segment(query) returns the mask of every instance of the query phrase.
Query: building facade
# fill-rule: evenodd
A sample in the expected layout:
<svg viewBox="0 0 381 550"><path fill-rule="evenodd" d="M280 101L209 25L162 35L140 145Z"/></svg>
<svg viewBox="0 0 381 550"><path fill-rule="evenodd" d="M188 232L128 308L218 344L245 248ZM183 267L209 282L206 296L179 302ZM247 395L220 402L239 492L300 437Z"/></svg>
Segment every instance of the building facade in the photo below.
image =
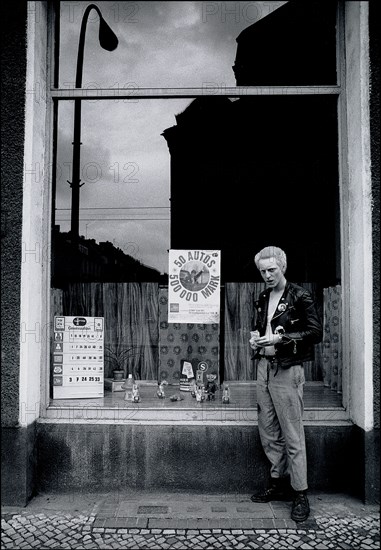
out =
<svg viewBox="0 0 381 550"><path fill-rule="evenodd" d="M209 85L201 91L171 91L173 97L188 97L194 101L176 120L176 126L162 129L171 154L172 248L221 248L229 260L223 275L225 286L224 349L218 351L224 380L252 382L254 373L236 369L237 360L229 361L229 339L238 332L232 329L238 321L231 299L236 291L242 301L246 286L254 275L246 263L253 252L249 237L240 239L240 232L250 230L250 222L229 228L228 220L239 221L252 212L238 197L250 196L251 144L244 135L244 122L261 129L251 137L262 163L255 166L258 181L273 164L261 138L271 140L266 117L257 114L272 112L271 125L281 118L285 108L291 108L290 124L296 119L299 125L294 131L294 144L298 130L308 137L302 105L308 95L316 98L315 124L323 124L311 149L303 149L304 164L295 159L296 196L302 191L306 171L314 153L323 163L314 165L316 171L305 199L318 205L326 224L313 212L313 252L302 229L309 224L309 215L288 228L280 244L289 249L292 260L302 254L292 230L302 238L303 270L289 274L302 281L310 281L314 272L321 287L339 284L342 367L340 407L316 408L306 411L306 432L309 461L315 463L309 474L310 488L347 490L370 502L379 501L379 127L379 39L376 30L378 3L369 2L338 2L339 84L327 84L319 66L294 90L283 90L276 105L266 106L267 98L275 94L278 83L266 82L266 62L254 73L264 77L256 83L247 61L248 53L269 35L268 28L282 28L282 8L263 19L264 30L255 25L240 36L234 70L238 88L225 90L218 102L207 102L219 91ZM267 470L256 424L255 405L242 404L230 409L178 409L158 407L131 409L52 400L50 363L53 314L73 314L55 300L51 285L54 196L55 107L61 99L100 99L82 88L66 90L56 85L54 70L57 35L57 2L11 2L2 4L4 27L2 39L2 368L2 500L7 505L24 505L37 491L60 491L138 488L241 491L261 485ZM140 266L136 287L122 287L129 314L149 295L152 349L162 351L172 334L159 312L167 291L156 271L151 275ZM199 158L205 210L219 209L218 194L222 198L215 234L199 230L199 224L181 234L182 223L192 215L184 191L193 185L188 168L193 158ZM293 153L292 143L282 146L290 132L286 132L277 143L278 160L271 176L277 182ZM141 377L147 381L158 376L159 353L144 357L145 370ZM237 148L234 158L239 160L240 171L218 163L217 154L225 156L233 148ZM337 130L329 132L330 94L337 100ZM131 99L131 89L102 91L102 98ZM283 15L300 25L310 14L299 14L298 3L289 3L294 13ZM292 210L294 202L280 185L275 192L283 194L277 217L283 216L282 203ZM324 166L332 166L326 189L318 187ZM158 90L133 89L143 99L158 97ZM183 338L204 338L202 331L188 326ZM131 279L108 273L106 282L127 284ZM303 96L295 105L287 104L287 96ZM107 242L108 255L106 266L116 250ZM235 256L235 242L242 240L239 255ZM331 155L339 157L336 174ZM330 177L337 179L338 189L329 184ZM212 145L204 156L203 141ZM255 248L269 244L258 239ZM90 305L78 314L90 314ZM286 89L294 84L281 80ZM271 60L271 46L265 45ZM161 90L160 98L170 93Z"/></svg>

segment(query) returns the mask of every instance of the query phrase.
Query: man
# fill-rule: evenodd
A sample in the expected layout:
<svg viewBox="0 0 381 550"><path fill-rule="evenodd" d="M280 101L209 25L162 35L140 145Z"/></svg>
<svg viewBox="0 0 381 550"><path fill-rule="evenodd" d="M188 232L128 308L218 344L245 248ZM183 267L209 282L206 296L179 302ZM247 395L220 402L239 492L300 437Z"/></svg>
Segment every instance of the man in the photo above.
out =
<svg viewBox="0 0 381 550"><path fill-rule="evenodd" d="M279 247L269 246L257 253L254 260L266 284L267 289L261 293L255 304L256 312L256 322L250 340L250 344L255 353L254 357L259 358L257 376L258 425L262 446L271 464L271 482L269 488L250 497L253 502L268 502L274 500L293 500L291 518L299 522L308 519L310 509L307 494L307 468L305 438L302 418L303 414L303 386L305 381L303 367L304 362L314 360L314 345L322 340L323 332L316 306L309 292L303 288L286 280L285 275L287 264L286 254Z"/></svg>

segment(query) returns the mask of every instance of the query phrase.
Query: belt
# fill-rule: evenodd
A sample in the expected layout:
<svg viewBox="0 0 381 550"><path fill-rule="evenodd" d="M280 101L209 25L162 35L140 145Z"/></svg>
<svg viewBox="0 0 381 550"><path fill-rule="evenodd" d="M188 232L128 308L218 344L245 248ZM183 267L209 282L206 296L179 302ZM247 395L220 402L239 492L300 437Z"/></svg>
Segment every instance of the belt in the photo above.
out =
<svg viewBox="0 0 381 550"><path fill-rule="evenodd" d="M276 367L275 373L274 374L274 378L277 374L279 369L279 364L277 361L276 363L277 357L276 355L264 355L263 357L269 361L270 365L268 365L267 378L268 381L269 379L269 369L272 369Z"/></svg>
<svg viewBox="0 0 381 550"><path fill-rule="evenodd" d="M273 363L277 358L277 356L275 355L262 355L261 358L263 358L267 360L271 363Z"/></svg>
<svg viewBox="0 0 381 550"><path fill-rule="evenodd" d="M275 355L262 355L261 354L260 359L264 358L270 360L268 361L273 361L275 360L277 356ZM255 359L258 357L254 354L252 354L251 359Z"/></svg>

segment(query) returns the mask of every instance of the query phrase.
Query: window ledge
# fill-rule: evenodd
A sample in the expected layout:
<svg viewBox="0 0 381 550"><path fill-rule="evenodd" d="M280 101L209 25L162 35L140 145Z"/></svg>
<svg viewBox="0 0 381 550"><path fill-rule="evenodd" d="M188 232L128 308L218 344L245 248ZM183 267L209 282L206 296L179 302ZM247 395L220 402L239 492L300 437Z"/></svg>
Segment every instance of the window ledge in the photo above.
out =
<svg viewBox="0 0 381 550"><path fill-rule="evenodd" d="M180 392L177 386L167 386L165 399L158 399L156 395L157 383L140 383L141 402L137 403L124 402L124 392L110 392L106 391L103 398L87 399L52 399L40 423L68 423L145 424L228 425L256 425L258 420L255 382L230 382L231 404L222 404L221 399L221 391L217 391L215 400L197 403L189 392ZM305 406L304 417L305 425L321 425L346 424L350 423L347 412L341 404L341 396L317 381L305 384L304 399ZM184 398L180 401L171 401L169 397L175 394Z"/></svg>

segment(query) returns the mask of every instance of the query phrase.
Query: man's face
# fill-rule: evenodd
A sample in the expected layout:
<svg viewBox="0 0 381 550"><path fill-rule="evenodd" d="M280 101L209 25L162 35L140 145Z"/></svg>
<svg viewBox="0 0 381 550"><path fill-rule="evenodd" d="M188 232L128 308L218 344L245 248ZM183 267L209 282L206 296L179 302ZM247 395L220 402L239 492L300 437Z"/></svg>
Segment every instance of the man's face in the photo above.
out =
<svg viewBox="0 0 381 550"><path fill-rule="evenodd" d="M258 267L262 277L266 284L268 288L276 288L279 282L283 280L284 276L274 257L271 258L260 259L258 263Z"/></svg>

